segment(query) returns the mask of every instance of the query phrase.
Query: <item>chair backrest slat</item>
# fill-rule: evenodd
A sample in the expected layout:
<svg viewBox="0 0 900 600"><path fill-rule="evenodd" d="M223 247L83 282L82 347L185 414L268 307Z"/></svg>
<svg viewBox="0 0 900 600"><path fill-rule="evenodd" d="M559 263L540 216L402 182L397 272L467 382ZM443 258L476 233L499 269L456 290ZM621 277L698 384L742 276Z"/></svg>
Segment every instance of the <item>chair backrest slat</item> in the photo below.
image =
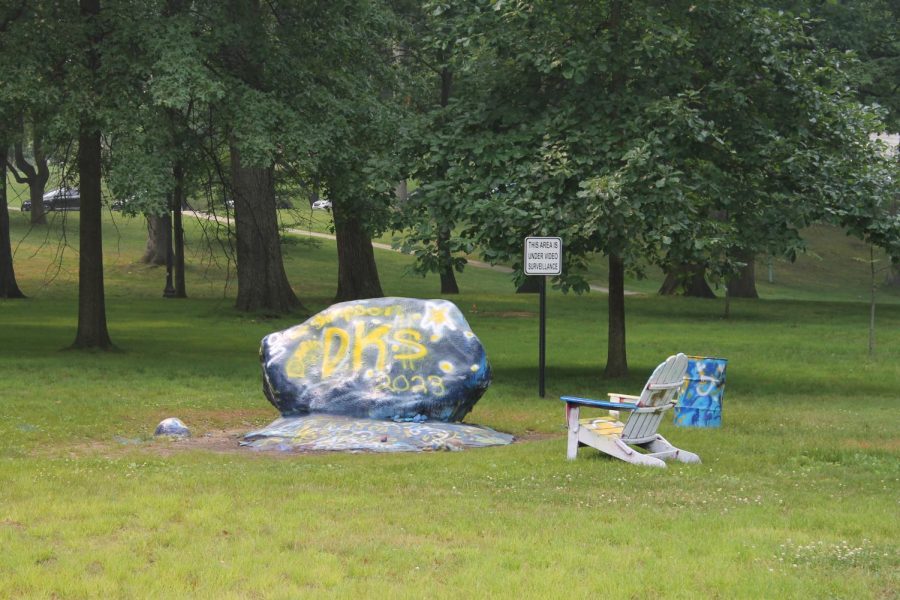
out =
<svg viewBox="0 0 900 600"><path fill-rule="evenodd" d="M641 408L650 408L659 407L660 411L650 411L646 412L636 411L631 413L620 436L623 441L644 439L655 435L666 409L670 406L676 393L681 389L688 364L688 359L684 354L680 353L671 357L656 367L647 382L636 404Z"/></svg>
<svg viewBox="0 0 900 600"><path fill-rule="evenodd" d="M631 415L622 432L621 437L623 441L627 441L631 439L641 439L655 434L663 415L664 411L659 412L641 413L635 413Z"/></svg>
<svg viewBox="0 0 900 600"><path fill-rule="evenodd" d="M652 407L665 405L671 401L677 391L682 387L684 376L688 363L688 358L684 354L680 353L669 357L655 369L648 380L636 404L641 407Z"/></svg>

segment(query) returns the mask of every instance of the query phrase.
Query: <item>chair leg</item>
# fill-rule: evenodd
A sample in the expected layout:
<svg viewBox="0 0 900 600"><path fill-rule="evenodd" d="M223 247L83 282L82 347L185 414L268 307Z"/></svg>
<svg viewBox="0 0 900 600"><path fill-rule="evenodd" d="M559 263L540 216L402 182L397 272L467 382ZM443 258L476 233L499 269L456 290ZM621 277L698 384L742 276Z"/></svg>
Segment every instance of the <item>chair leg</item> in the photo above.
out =
<svg viewBox="0 0 900 600"><path fill-rule="evenodd" d="M618 439L614 439L612 444L607 445L601 450L615 457L630 463L646 466L651 466L661 468L666 468L665 462L661 459L638 452L631 448L624 442Z"/></svg>
<svg viewBox="0 0 900 600"><path fill-rule="evenodd" d="M570 429L568 433L567 452L567 459L571 460L575 460L577 456L577 450L579 446L577 436L577 432L574 432Z"/></svg>
<svg viewBox="0 0 900 600"><path fill-rule="evenodd" d="M674 452L670 457L680 462L687 463L700 463L701 461L697 454L677 448L670 443L661 435L657 434L656 439L647 443L641 445L652 453L657 453Z"/></svg>
<svg viewBox="0 0 900 600"><path fill-rule="evenodd" d="M567 441L567 460L575 460L577 456L577 450L579 446L578 431L580 425L579 421L580 409L577 405L573 406L567 404L566 409L567 428L568 432Z"/></svg>

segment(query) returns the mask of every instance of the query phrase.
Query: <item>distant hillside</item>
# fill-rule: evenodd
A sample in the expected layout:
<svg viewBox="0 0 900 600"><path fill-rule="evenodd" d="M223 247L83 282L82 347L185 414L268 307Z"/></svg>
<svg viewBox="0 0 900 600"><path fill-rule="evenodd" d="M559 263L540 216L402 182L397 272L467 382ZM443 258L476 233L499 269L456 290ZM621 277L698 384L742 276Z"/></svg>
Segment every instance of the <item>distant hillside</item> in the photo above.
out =
<svg viewBox="0 0 900 600"><path fill-rule="evenodd" d="M869 247L858 239L848 236L838 228L826 225L814 225L802 233L808 247L806 253L800 255L794 263L781 258L772 259L772 284L768 280L767 256L758 257L756 267L757 289L762 299L793 299L831 301L857 301L868 302L870 293ZM885 281L889 262L884 253L876 250L876 278L879 285L876 295L877 302L900 303L900 286L886 286ZM664 278L658 269L648 267L645 279L628 278L626 288L645 293L655 294ZM598 257L590 263L589 279L592 284L605 285L608 273L605 258ZM724 289L717 289L716 294L724 295Z"/></svg>

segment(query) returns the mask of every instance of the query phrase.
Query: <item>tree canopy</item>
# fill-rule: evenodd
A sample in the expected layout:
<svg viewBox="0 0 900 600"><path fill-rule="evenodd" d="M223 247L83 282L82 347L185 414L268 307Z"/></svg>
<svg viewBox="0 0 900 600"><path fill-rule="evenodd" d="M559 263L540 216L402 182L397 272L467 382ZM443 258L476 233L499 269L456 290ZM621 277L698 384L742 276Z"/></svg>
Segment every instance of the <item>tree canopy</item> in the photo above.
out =
<svg viewBox="0 0 900 600"><path fill-rule="evenodd" d="M100 176L133 213L178 215L184 197L213 187L234 204L239 309L281 313L301 306L281 264L275 191L279 182L300 190L314 187L332 199L338 243L339 299L382 295L370 239L392 226L405 232L405 248L416 250L420 270L440 272L444 294L457 291L452 271L465 265L464 252L513 266L520 281L522 240L529 235L559 235L565 240L565 271L554 283L563 290L586 291L583 266L596 253L609 258L611 283L607 375L626 373L623 272L647 266L699 265L714 278L734 282L758 253L791 255L802 249L801 228L828 219L900 258L900 225L891 209L898 165L884 157L871 135L896 126L897 9L885 0L815 3L786 0L770 9L750 0L695 3L680 0L586 1L338 0L330 3L186 0L81 2L81 6L40 1L8 3L1 14L0 108L17 126L8 128L7 145L24 140L23 118L56 148L77 143L80 161L93 151L88 207L100 208ZM82 234L94 253L100 246L95 211L87 209ZM407 179L419 189L406 201L394 199L394 186ZM86 301L102 310L102 294ZM102 287L102 267L91 287Z"/></svg>

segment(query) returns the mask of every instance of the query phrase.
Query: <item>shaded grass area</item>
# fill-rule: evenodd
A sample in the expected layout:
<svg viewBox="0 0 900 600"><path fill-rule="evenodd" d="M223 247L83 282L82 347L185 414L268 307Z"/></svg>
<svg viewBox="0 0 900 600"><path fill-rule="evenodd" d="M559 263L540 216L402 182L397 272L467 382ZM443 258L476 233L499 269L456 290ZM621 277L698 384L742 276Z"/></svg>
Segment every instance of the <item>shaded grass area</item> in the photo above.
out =
<svg viewBox="0 0 900 600"><path fill-rule="evenodd" d="M622 381L604 381L606 299L598 294L580 297L549 294L547 399L537 398L537 297L513 294L508 276L468 268L459 281L465 293L454 299L486 346L495 371L495 383L466 420L514 433L522 440L510 447L453 453L268 455L239 449L152 440L152 430L163 417L180 416L200 440L221 431L250 431L276 418L262 394L256 354L261 336L301 320L303 316L269 319L233 311L234 285L225 287L227 260L206 260L198 224L189 224L188 300L161 299L165 271L134 263L144 245L143 226L138 219L120 219L106 231L108 321L116 353L86 353L62 350L75 338L77 255L69 248L58 258L59 224L40 237L12 212L18 280L29 300L0 302L0 597L322 597L342 596L534 597L789 597L892 598L900 587L896 513L900 476L897 391L900 387L900 306L879 307L877 355L866 358L868 306L860 303L786 300L734 303L731 320L722 320L722 302L648 296L627 299L630 376ZM566 462L561 394L601 397L608 391L637 392L653 366L673 351L726 357L730 360L722 429L677 429L666 421L662 434L702 457L703 465L672 465L664 471L635 468L583 448L577 461ZM333 242L286 245L288 275L310 311L328 306L336 286ZM438 282L406 275L408 256L376 254L386 293L434 298Z"/></svg>

